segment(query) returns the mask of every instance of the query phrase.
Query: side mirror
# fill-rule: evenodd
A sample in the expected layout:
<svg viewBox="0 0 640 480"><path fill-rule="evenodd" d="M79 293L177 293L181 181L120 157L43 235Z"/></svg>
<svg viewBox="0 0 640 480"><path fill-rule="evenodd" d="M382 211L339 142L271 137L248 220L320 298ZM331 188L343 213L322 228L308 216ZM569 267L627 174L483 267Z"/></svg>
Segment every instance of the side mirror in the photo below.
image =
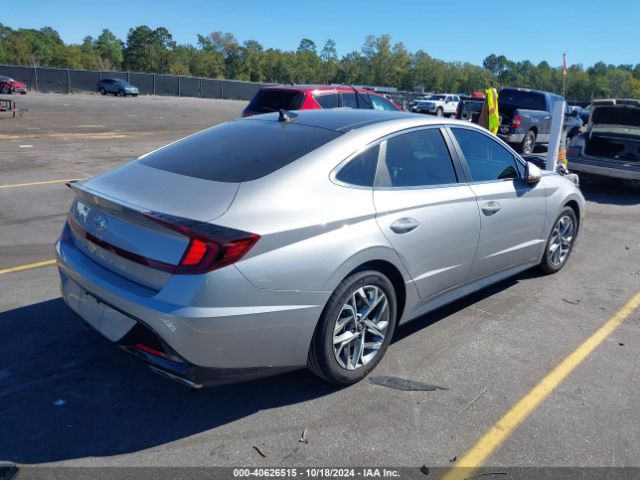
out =
<svg viewBox="0 0 640 480"><path fill-rule="evenodd" d="M531 162L527 162L527 165L525 173L525 179L528 184L533 185L538 183L541 179L541 169Z"/></svg>

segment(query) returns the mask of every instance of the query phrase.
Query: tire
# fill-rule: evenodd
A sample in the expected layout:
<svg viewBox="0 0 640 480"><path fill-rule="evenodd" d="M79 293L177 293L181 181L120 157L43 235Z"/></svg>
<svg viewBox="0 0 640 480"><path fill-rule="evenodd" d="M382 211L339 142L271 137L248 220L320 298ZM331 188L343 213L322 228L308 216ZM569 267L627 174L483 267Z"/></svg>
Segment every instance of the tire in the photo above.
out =
<svg viewBox="0 0 640 480"><path fill-rule="evenodd" d="M106 90L102 87L99 88L99 92L101 95L105 95L107 94Z"/></svg>
<svg viewBox="0 0 640 480"><path fill-rule="evenodd" d="M444 114L443 109L442 107L438 107L436 110L436 116L439 117L443 117Z"/></svg>
<svg viewBox="0 0 640 480"><path fill-rule="evenodd" d="M3 86L1 94L2 93L3 94L10 94L11 92L10 88L8 87L4 87Z"/></svg>
<svg viewBox="0 0 640 480"><path fill-rule="evenodd" d="M526 133L522 142L519 146L518 151L524 154L532 154L535 146L535 142L536 136L534 131L530 130Z"/></svg>
<svg viewBox="0 0 640 480"><path fill-rule="evenodd" d="M124 90L120 90L116 95L121 95L119 96L125 97L127 96L126 92Z"/></svg>
<svg viewBox="0 0 640 480"><path fill-rule="evenodd" d="M367 270L354 273L341 282L329 299L314 333L309 352L307 366L315 374L328 382L340 385L348 385L358 382L370 373L384 356L395 330L397 305L394 287L386 276L375 270ZM356 317L350 314L355 301ZM369 315L360 316L369 307ZM344 342L335 342L340 337L344 338ZM341 326L337 327L339 321Z"/></svg>
<svg viewBox="0 0 640 480"><path fill-rule="evenodd" d="M552 274L557 272L562 269L567 262L573 249L578 229L578 222L574 210L569 207L565 207L556 219L550 234L539 269L546 274Z"/></svg>

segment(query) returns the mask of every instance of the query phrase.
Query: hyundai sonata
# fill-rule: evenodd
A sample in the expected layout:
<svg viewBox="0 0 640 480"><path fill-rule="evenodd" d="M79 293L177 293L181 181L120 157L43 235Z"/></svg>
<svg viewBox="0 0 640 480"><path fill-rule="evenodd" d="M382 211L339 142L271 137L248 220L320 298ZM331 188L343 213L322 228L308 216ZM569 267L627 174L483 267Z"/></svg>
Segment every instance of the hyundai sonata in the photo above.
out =
<svg viewBox="0 0 640 480"><path fill-rule="evenodd" d="M97 177L69 184L76 194L56 250L64 301L81 317L105 337L148 363L154 371L194 387L306 367L327 381L345 385L362 379L381 361L397 326L479 289L534 266L552 274L566 265L580 227L586 202L577 187L566 178L528 163L494 135L468 122L397 112L334 109L266 114L225 123L189 136Z"/></svg>

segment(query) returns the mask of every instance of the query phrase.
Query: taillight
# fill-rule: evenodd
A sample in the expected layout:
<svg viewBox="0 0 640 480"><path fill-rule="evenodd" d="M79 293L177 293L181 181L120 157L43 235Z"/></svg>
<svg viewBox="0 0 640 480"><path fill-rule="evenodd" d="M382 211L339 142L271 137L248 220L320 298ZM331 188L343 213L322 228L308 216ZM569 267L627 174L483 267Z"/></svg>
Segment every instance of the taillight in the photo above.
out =
<svg viewBox="0 0 640 480"><path fill-rule="evenodd" d="M522 117L520 115L516 114L513 118L512 120L511 127L514 128L520 128L521 124Z"/></svg>
<svg viewBox="0 0 640 480"><path fill-rule="evenodd" d="M170 229L189 237L190 241L179 263L175 268L173 274L202 274L229 265L238 261L252 248L259 239L259 235L229 228L153 212L144 212L144 216Z"/></svg>

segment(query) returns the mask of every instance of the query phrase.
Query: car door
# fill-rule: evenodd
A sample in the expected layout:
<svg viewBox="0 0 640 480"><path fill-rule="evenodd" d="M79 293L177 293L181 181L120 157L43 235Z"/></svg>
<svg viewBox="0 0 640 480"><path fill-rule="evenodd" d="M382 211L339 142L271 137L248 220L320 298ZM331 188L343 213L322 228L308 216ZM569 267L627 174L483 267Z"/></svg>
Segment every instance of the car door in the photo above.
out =
<svg viewBox="0 0 640 480"><path fill-rule="evenodd" d="M383 233L399 255L415 283L421 297L427 299L464 282L471 268L478 241L480 225L478 209L475 196L468 184L462 182L462 172L456 159L452 158L441 128L436 126L412 130L394 135L382 142L380 156L374 189L374 202L377 214L377 222Z"/></svg>
<svg viewBox="0 0 640 480"><path fill-rule="evenodd" d="M510 149L499 142L492 135L470 128L451 126L450 130L464 161L463 165L470 180L470 187L476 195L480 214L481 224L480 237L475 260L469 276L469 280L481 278L506 269L531 262L537 259L546 240L542 237L546 214L546 191L540 184L530 185L524 179L525 165Z"/></svg>

